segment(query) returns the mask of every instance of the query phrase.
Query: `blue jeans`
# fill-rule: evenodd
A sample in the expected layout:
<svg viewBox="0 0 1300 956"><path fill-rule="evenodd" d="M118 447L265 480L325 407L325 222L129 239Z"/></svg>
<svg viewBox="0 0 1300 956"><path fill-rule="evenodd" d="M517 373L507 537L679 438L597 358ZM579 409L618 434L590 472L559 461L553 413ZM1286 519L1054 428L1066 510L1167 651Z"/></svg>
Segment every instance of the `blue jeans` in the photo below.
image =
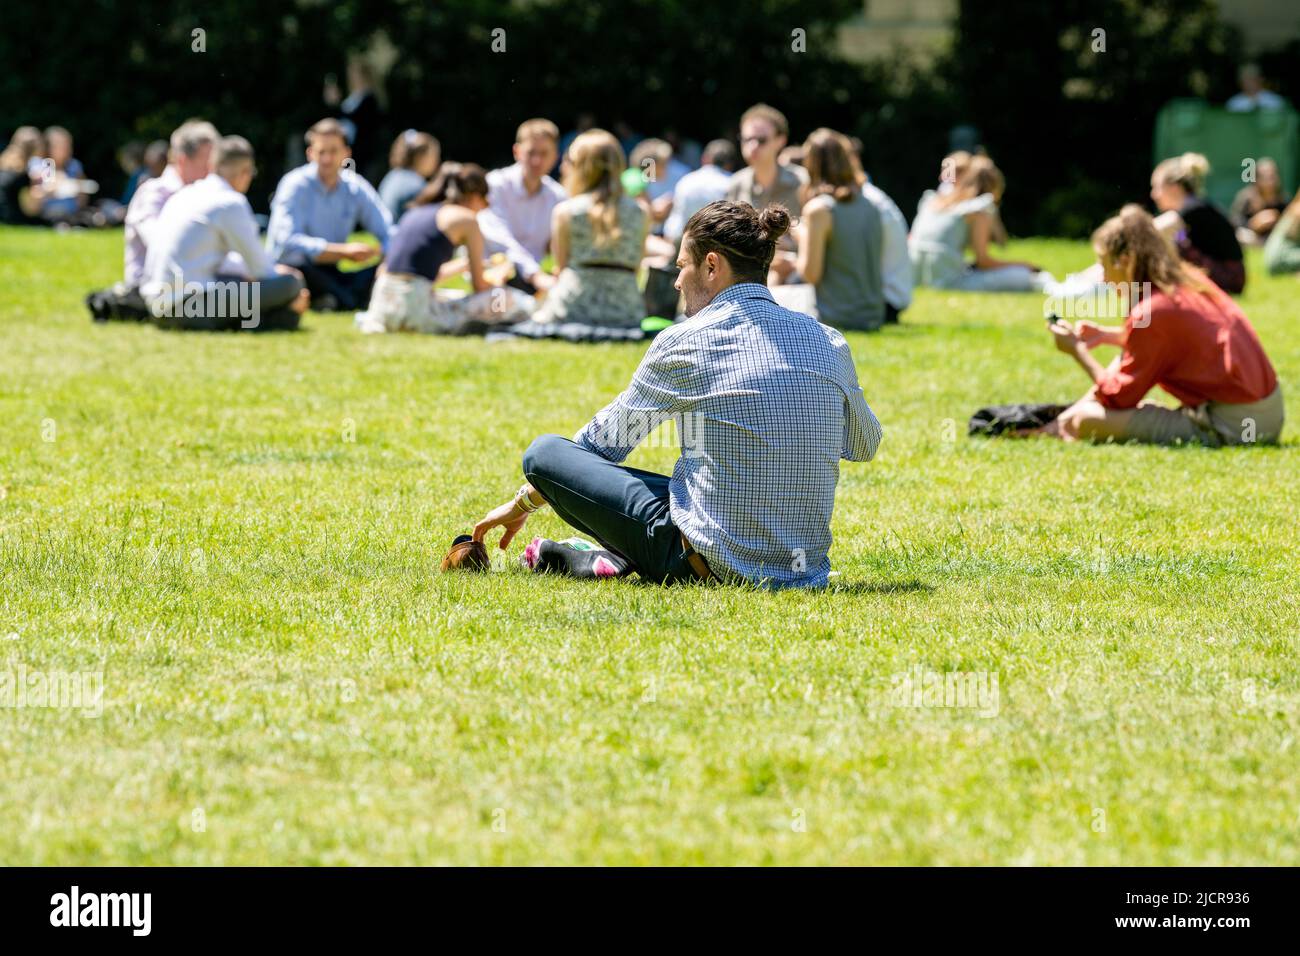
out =
<svg viewBox="0 0 1300 956"><path fill-rule="evenodd" d="M969 268L951 283L945 284L942 288L978 292L1026 292L1035 291L1040 288L1038 275L1026 267L1017 265L1010 265L997 268L984 270Z"/></svg>
<svg viewBox="0 0 1300 956"><path fill-rule="evenodd" d="M669 511L669 477L618 465L558 435L545 435L534 440L523 456L524 475L564 521L602 546L626 559L642 578L661 584L694 578L680 531L673 523Z"/></svg>

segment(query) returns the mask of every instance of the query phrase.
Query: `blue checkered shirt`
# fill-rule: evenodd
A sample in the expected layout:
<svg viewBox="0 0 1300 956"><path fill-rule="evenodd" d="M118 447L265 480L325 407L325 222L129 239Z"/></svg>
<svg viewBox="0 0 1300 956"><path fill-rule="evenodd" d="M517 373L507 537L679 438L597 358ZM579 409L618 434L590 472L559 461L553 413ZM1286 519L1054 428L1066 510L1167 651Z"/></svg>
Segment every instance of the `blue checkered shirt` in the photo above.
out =
<svg viewBox="0 0 1300 956"><path fill-rule="evenodd" d="M780 307L761 283L741 283L728 288L694 316L658 334L627 389L578 432L574 442L611 461L622 462L645 436L668 419L675 420L682 449L670 481L670 513L674 523L720 578L740 578L777 587L826 585L830 568L831 520L840 459L865 462L874 456L882 435L880 424L864 400L849 347L840 333L808 316Z"/></svg>

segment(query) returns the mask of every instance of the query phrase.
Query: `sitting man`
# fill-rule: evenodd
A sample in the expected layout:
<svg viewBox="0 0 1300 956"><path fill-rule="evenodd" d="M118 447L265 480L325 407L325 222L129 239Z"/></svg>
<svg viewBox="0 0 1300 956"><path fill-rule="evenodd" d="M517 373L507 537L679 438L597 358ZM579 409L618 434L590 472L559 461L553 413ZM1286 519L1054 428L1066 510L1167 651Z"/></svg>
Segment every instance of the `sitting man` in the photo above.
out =
<svg viewBox="0 0 1300 956"><path fill-rule="evenodd" d="M165 204L178 190L210 175L213 148L220 135L212 124L201 120L190 120L174 131L170 141L170 162L159 176L142 180L136 189L126 212L125 224L124 275L123 282L112 288L90 294L86 301L96 322L114 319L146 321L152 316L139 291L151 236Z"/></svg>
<svg viewBox="0 0 1300 956"><path fill-rule="evenodd" d="M176 193L163 209L150 238L141 292L159 327L198 330L252 330L296 329L309 301L300 272L272 262L262 248L256 221L245 194L255 175L252 146L240 136L227 136L218 141L213 152L213 173ZM242 258L246 275L223 274L221 270L232 252Z"/></svg>
<svg viewBox="0 0 1300 956"><path fill-rule="evenodd" d="M489 208L480 213L478 218L488 255L504 252L514 266L516 275L511 284L530 294L554 286L555 278L543 270L541 264L550 244L553 210L567 196L563 187L547 174L558 158L558 127L547 119L531 119L519 125L513 150L515 164L488 172Z"/></svg>
<svg viewBox="0 0 1300 956"><path fill-rule="evenodd" d="M307 133L307 163L283 175L274 195L267 237L267 249L278 262L301 269L317 311L349 311L366 308L378 265L347 272L338 269L339 261L366 262L378 256L382 250L366 242L350 242L347 237L359 226L375 236L385 252L393 224L391 216L370 183L348 167L350 152L343 127L335 118L318 121Z"/></svg>
<svg viewBox="0 0 1300 956"><path fill-rule="evenodd" d="M779 204L796 214L802 207L802 189L807 183L807 175L801 167L781 165L778 158L787 143L789 128L786 118L781 112L765 104L757 104L745 112L741 119L741 152L747 166L732 176L728 184L727 198L748 203L759 209L770 203ZM782 248L793 249L793 236L786 236Z"/></svg>
<svg viewBox="0 0 1300 956"><path fill-rule="evenodd" d="M522 458L526 481L513 500L493 510L474 527L473 538L481 542L492 527L503 526L502 549L519 533L529 514L548 503L565 522L599 542L600 550L584 550L537 538L525 549L525 562L534 569L591 578L635 573L660 584L694 578L752 582L774 587L826 585L830 568L831 519L840 460L870 461L881 439L881 427L863 397L850 350L841 334L807 316L778 307L764 282L778 242L791 223L783 207L769 206L761 214L748 204L721 200L705 206L688 221L677 263L687 318L656 336L627 389L569 441L551 434L535 440ZM672 417L678 426L682 452L671 477L619 466L632 450L656 426Z"/></svg>

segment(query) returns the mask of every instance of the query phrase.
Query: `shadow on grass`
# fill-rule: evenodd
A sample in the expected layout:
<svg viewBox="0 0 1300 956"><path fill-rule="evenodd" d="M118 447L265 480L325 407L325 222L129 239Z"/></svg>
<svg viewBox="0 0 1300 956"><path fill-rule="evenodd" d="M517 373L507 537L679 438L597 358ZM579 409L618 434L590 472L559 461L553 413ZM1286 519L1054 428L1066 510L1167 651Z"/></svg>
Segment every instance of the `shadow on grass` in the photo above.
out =
<svg viewBox="0 0 1300 956"><path fill-rule="evenodd" d="M928 593L937 590L936 586L916 579L901 581L835 581L828 585L826 593L860 594L858 595L875 594Z"/></svg>

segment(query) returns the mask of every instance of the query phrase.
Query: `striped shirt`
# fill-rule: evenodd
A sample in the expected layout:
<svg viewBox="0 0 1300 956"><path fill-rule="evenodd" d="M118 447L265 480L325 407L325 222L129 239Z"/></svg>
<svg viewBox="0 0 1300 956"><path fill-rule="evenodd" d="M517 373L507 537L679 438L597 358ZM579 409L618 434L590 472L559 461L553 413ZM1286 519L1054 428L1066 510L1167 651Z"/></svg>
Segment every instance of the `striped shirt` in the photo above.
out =
<svg viewBox="0 0 1300 956"><path fill-rule="evenodd" d="M682 451L670 480L670 513L674 523L720 578L740 579L776 586L825 586L829 572L830 526L840 459L865 462L873 457L882 436L880 424L864 400L849 347L839 331L776 304L765 285L741 282L726 289L694 316L662 332L652 343L627 389L577 433L574 442L613 462L622 462L649 432L670 418L676 422Z"/></svg>

